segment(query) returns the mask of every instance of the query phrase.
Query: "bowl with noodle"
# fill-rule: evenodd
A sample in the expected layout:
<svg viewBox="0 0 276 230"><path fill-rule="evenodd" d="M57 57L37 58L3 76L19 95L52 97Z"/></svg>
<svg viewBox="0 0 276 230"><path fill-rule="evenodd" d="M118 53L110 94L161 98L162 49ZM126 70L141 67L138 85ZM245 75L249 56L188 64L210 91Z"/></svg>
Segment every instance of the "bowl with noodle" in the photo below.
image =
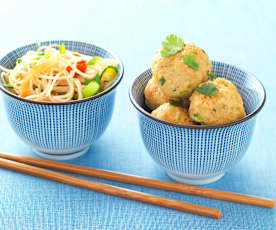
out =
<svg viewBox="0 0 276 230"><path fill-rule="evenodd" d="M3 99L10 125L19 137L25 142L30 145L35 153L45 158L63 160L75 158L87 152L91 145L103 134L109 123L112 115L116 90L123 77L124 69L122 62L114 53L99 46L77 41L67 41L57 40L31 44L15 49L3 57L0 61L0 71L1 79L0 88L3 93Z"/></svg>

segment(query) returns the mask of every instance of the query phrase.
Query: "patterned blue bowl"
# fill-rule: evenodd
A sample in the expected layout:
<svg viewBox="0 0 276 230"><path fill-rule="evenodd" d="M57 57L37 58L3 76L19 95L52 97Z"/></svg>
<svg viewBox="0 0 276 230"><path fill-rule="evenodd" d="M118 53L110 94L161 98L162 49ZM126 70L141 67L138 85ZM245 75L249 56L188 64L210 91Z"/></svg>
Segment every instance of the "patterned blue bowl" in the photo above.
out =
<svg viewBox="0 0 276 230"><path fill-rule="evenodd" d="M234 122L221 125L211 125L199 126L181 125L167 122L152 116L146 109L144 97L144 89L152 74L150 70L145 71L136 78L133 83L130 90L130 99L134 106L138 110L140 130L144 144L150 155L160 166L164 168L170 177L180 182L185 183L198 185L211 183L219 179L239 161L244 155L249 145L254 128L256 115L262 108L265 102L266 95L262 84L251 74L231 65L220 62L213 61L213 73L219 77L224 77L232 81L237 87L243 99L247 116Z"/></svg>
<svg viewBox="0 0 276 230"><path fill-rule="evenodd" d="M111 52L98 46L81 42L73 41L59 41L51 41L41 42L41 45L58 44L64 43L67 49L91 56L100 56L106 58L112 58L117 60L119 64L118 68L119 72L115 81L108 89L94 96L76 101L60 103L61 102L41 102L25 99L13 94L8 91L1 85L0 88L3 93L4 102L9 121L16 134L24 141L29 144L38 155L51 159L62 160L71 159L79 156L85 153L94 142L102 135L110 121L112 115L114 102L115 90L122 78L124 70L123 65L119 58ZM17 49L9 53L0 60L0 65L9 68L13 68L17 59L22 56L28 51L37 49L37 44L31 44Z"/></svg>

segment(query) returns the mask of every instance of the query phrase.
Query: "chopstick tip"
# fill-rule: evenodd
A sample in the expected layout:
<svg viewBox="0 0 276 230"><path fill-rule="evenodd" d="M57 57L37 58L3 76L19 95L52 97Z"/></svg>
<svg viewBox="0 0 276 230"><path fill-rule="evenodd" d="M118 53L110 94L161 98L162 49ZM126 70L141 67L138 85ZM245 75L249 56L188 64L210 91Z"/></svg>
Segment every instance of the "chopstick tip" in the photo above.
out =
<svg viewBox="0 0 276 230"><path fill-rule="evenodd" d="M220 219L221 217L221 210L218 210L218 213L217 218Z"/></svg>
<svg viewBox="0 0 276 230"><path fill-rule="evenodd" d="M274 201L273 199L271 208L274 208L275 206L275 199Z"/></svg>

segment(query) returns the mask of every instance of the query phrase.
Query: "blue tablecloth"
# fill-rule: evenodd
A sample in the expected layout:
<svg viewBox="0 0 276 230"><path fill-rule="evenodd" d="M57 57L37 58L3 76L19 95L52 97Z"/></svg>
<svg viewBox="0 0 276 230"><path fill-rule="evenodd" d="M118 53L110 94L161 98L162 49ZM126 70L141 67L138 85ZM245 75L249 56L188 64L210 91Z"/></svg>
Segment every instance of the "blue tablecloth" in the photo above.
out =
<svg viewBox="0 0 276 230"><path fill-rule="evenodd" d="M111 123L105 133L93 146L87 154L75 160L69 161L72 163L149 177L170 180L164 171L147 154L140 137L136 112L129 101L128 92L130 84L137 74L148 68L153 55L160 46L161 41L170 33L176 33L187 41L192 41L206 50L212 60L219 60L240 66L254 73L263 83L267 91L267 102L257 119L257 123L252 142L245 156L240 163L217 182L206 186L207 187L268 197L276 200L276 130L273 126L276 122L276 80L275 73L276 47L275 16L276 6L275 1L221 1L145 1L141 0L131 1L122 0L118 1L52 1L7 1L0 6L1 35L0 56L17 47L32 42L54 39L66 39L79 40L99 44L114 51L122 58L126 69L123 81L118 88L114 113ZM129 229L276 229L276 210L239 204L131 185L91 178L91 179L136 190L221 209L223 214L219 220L164 208L70 186L18 173L0 168L0 230L27 229ZM35 156L29 147L18 138L9 125L1 98L0 103L0 151Z"/></svg>

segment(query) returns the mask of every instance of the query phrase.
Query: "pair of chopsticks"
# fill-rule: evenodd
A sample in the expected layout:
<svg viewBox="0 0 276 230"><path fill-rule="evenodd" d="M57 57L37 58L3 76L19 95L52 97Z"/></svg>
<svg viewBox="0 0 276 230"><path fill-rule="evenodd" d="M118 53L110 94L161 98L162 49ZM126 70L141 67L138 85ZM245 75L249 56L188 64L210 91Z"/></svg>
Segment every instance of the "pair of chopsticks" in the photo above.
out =
<svg viewBox="0 0 276 230"><path fill-rule="evenodd" d="M139 201L166 207L215 218L220 218L221 214L221 210L176 200L154 195L114 186L102 183L76 177L45 169L43 168L48 168L68 172L122 182L150 187L172 191L179 192L201 196L217 199L254 205L266 207L274 207L276 201L266 198L230 192L207 188L200 187L148 178L93 168L60 162L12 154L0 153L0 167L52 180L92 190Z"/></svg>

